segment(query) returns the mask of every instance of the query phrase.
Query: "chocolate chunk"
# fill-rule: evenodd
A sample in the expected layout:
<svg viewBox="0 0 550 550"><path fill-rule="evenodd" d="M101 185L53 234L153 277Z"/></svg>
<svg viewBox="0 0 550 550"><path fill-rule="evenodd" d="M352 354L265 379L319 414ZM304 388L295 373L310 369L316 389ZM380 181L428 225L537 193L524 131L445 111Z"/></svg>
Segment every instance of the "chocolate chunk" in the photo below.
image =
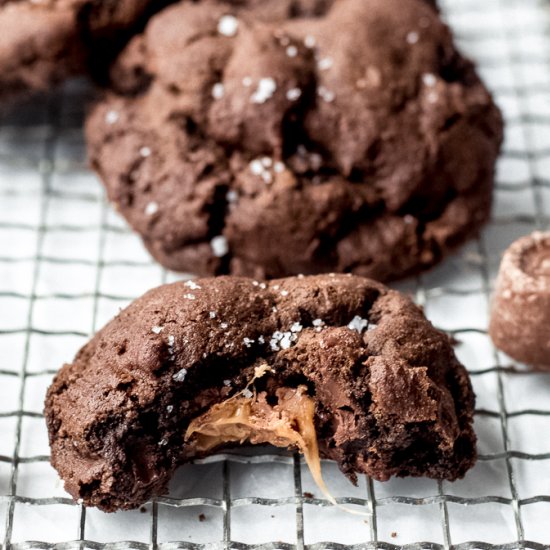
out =
<svg viewBox="0 0 550 550"><path fill-rule="evenodd" d="M383 280L398 278L431 266L477 232L490 213L494 164L502 137L502 119L471 64L455 50L450 32L429 3L419 0L357 0L293 2L280 0L229 2L207 0L197 3L183 1L156 15L120 56L113 71L113 87L117 89L97 105L86 123L90 162L104 182L110 198L161 264L175 270L207 275L226 273L268 278L301 273L350 272Z"/></svg>
<svg viewBox="0 0 550 550"><path fill-rule="evenodd" d="M411 475L453 480L462 476L476 462L475 437L472 427L474 397L466 370L456 359L447 336L435 329L408 298L371 280L351 275L286 278L265 283L244 278L220 277L162 286L143 295L111 321L59 372L47 394L45 413L49 432L52 462L74 498L107 511L138 507L151 497L164 493L175 469L182 463L243 442L268 443L303 451L314 474L320 457L335 460L350 480L365 472L378 480Z"/></svg>
<svg viewBox="0 0 550 550"><path fill-rule="evenodd" d="M516 360L540 368L550 369L550 233L536 232L515 241L506 251L502 259L493 299L490 327L490 335L496 346Z"/></svg>

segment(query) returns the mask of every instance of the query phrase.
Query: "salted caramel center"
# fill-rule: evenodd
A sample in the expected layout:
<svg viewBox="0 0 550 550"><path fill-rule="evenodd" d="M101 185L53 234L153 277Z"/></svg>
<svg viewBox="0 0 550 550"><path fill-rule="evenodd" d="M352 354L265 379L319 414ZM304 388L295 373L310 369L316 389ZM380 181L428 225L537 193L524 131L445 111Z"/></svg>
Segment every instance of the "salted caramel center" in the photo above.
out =
<svg viewBox="0 0 550 550"><path fill-rule="evenodd" d="M204 454L228 443L246 443L257 444L268 443L282 448L295 447L302 453L316 482L320 486L324 485L322 480L319 453L314 423L315 404L312 398L307 395L305 385L297 388L281 388L276 392L277 402L274 406L268 403L265 392L247 398L241 394L224 402L214 405L206 412L192 421L184 435L194 453Z"/></svg>

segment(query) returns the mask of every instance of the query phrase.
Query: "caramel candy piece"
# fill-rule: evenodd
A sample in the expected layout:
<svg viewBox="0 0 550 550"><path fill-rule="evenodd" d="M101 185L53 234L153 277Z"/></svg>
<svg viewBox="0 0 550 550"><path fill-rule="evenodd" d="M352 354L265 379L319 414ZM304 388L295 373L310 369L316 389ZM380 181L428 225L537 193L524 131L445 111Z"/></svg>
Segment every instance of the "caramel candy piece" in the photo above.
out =
<svg viewBox="0 0 550 550"><path fill-rule="evenodd" d="M520 238L507 249L502 259L493 300L492 312L489 331L495 345L516 360L538 368L550 369L550 232L534 232L533 234Z"/></svg>

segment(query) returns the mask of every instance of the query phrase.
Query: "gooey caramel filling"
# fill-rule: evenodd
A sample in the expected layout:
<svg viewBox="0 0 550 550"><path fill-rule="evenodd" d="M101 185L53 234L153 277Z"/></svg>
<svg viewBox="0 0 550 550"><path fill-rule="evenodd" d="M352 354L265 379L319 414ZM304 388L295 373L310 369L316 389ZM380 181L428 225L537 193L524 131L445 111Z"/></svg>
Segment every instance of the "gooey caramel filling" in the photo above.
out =
<svg viewBox="0 0 550 550"><path fill-rule="evenodd" d="M334 499L330 496L322 478L319 452L314 423L315 402L307 395L305 385L294 388L280 388L276 393L278 401L276 405L270 405L267 401L265 392L246 398L242 393L221 403L214 405L207 412L191 421L184 438L196 453L206 453L222 445L229 443L246 443L257 444L268 443L282 448L295 447L302 453L316 483L333 503Z"/></svg>
<svg viewBox="0 0 550 550"><path fill-rule="evenodd" d="M315 404L314 400L308 396L306 386L291 388L284 387L276 390L277 404L269 405L265 391L259 394L250 392L249 387L259 378L272 370L265 364L256 368L254 376L245 390L221 403L214 405L205 413L191 421L184 436L192 455L207 453L227 443L244 443L259 444L266 443L285 448L296 448L303 454L314 481L325 496L333 505L350 513L363 516L368 515L338 504L328 489L322 476L320 458L314 422Z"/></svg>

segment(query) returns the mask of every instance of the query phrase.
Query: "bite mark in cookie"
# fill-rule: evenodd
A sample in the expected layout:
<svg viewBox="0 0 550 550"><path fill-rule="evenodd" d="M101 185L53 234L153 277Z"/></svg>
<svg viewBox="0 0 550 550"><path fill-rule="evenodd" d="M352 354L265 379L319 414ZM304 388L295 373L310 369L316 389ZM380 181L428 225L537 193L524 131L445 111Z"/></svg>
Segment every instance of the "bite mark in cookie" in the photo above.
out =
<svg viewBox="0 0 550 550"><path fill-rule="evenodd" d="M336 460L342 471L353 480L363 472L377 479L410 475L452 480L462 476L475 462L475 437L472 427L474 397L466 371L456 358L447 336L433 328L411 300L375 282L358 276L324 276L281 279L266 283L230 276L166 285L150 291L119 314L83 347L72 363L63 367L48 392L45 411L49 432L52 462L73 497L108 511L137 507L153 496L163 494L176 467L189 460L244 441L291 446L308 454L312 465L314 453L307 418L313 407L313 423L320 457ZM294 430L300 417L307 419Z"/></svg>

